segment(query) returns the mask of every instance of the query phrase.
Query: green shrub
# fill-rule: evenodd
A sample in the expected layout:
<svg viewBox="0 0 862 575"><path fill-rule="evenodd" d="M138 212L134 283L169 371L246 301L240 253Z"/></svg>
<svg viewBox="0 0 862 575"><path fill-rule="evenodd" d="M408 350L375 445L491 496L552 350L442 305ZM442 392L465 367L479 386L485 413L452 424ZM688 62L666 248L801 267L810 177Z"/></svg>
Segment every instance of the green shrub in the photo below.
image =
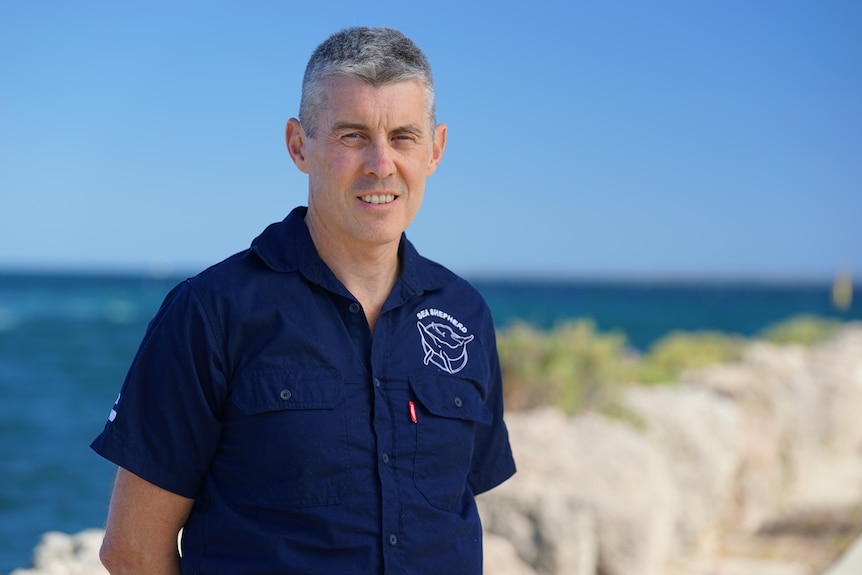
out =
<svg viewBox="0 0 862 575"><path fill-rule="evenodd" d="M795 344L810 345L820 342L833 335L841 325L840 321L812 315L799 315L766 328L761 334L761 338L776 344Z"/></svg>
<svg viewBox="0 0 862 575"><path fill-rule="evenodd" d="M547 331L537 329L524 323L518 323L498 332L498 344L507 408L515 410L545 405L556 405L571 414L591 410L637 424L637 418L628 411L620 400L620 392L625 385L637 382L651 384L676 382L685 371L739 360L747 342L745 338L712 331L694 332L674 332L657 341L643 357L635 357L627 349L625 335L619 332L598 333L592 320L581 319L564 322ZM778 343L815 343L831 335L842 324L837 321L811 316L799 316L766 329L762 335L767 340Z"/></svg>
<svg viewBox="0 0 862 575"><path fill-rule="evenodd" d="M582 319L559 324L549 331L541 331L520 322L498 333L498 345L507 404L511 409L521 409L543 405L555 405L570 413L593 409L600 409L613 401L621 382L627 381L633 373L633 363L625 354L626 337L616 332L602 334L596 332L594 321Z"/></svg>
<svg viewBox="0 0 862 575"><path fill-rule="evenodd" d="M740 358L746 339L714 331L704 331L702 332L673 332L656 342L642 359L638 371L638 381L645 383L666 383L675 382L684 371L701 368L714 364L734 361Z"/></svg>

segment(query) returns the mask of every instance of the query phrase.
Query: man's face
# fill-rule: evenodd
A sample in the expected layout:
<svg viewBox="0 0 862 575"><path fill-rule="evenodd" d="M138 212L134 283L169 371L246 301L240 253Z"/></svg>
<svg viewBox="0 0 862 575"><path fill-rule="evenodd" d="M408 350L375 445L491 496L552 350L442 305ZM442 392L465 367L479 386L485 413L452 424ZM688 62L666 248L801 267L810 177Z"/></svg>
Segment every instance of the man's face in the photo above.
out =
<svg viewBox="0 0 862 575"><path fill-rule="evenodd" d="M434 172L442 156L445 145L446 129L444 125L432 127L427 112L423 84L418 81L396 82L376 88L354 78L334 77L327 80L325 101L318 116L314 139L308 138L294 119L288 126L288 147L297 166L309 176L309 210L306 221L317 234L325 234L326 241L353 246L377 246L397 242L418 211L423 198L426 178Z"/></svg>

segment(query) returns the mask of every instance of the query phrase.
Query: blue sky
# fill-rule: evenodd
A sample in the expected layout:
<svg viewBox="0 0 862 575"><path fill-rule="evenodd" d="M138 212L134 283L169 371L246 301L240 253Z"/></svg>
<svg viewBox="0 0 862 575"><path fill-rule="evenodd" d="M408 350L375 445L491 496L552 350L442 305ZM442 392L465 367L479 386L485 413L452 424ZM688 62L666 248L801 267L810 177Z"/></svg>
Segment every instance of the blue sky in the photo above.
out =
<svg viewBox="0 0 862 575"><path fill-rule="evenodd" d="M468 276L830 278L841 269L862 273L862 4L856 2L749 1L627 2L331 2L300 5L290 2L78 2L3 0L0 4L0 268L151 269L195 271L244 248L270 222L282 219L293 206L305 203L307 185L286 154L282 137L285 121L297 113L301 75L311 50L330 33L349 25L386 25L402 29L426 51L436 74L439 119L450 126L446 157L429 183L424 206L408 234L422 253Z"/></svg>

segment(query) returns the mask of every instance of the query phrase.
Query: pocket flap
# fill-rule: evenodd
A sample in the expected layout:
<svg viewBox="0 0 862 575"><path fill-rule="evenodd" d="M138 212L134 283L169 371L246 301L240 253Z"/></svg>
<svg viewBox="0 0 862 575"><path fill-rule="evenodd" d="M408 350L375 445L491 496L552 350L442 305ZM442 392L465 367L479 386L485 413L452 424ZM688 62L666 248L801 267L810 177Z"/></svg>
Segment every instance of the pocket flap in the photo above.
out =
<svg viewBox="0 0 862 575"><path fill-rule="evenodd" d="M267 371L248 374L235 386L232 396L234 404L247 415L271 411L297 409L333 409L340 401L342 397L341 378L337 372L324 370L306 370L302 371Z"/></svg>
<svg viewBox="0 0 862 575"><path fill-rule="evenodd" d="M411 376L409 380L411 388L422 406L434 415L448 418L469 420L485 424L490 424L492 420L492 414L485 404L476 383L467 379L450 376Z"/></svg>

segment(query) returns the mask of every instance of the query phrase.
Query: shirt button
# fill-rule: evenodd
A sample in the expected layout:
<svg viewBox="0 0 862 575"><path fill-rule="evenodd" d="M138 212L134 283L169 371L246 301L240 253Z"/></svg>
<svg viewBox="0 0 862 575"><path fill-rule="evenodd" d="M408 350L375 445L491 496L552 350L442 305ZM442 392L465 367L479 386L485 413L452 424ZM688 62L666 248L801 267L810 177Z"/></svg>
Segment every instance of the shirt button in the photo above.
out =
<svg viewBox="0 0 862 575"><path fill-rule="evenodd" d="M283 389L280 393L279 395L282 400L286 401L290 400L292 396L292 392L288 389Z"/></svg>
<svg viewBox="0 0 862 575"><path fill-rule="evenodd" d="M388 453L384 452L382 455L382 461L384 464L388 464L390 459Z"/></svg>
<svg viewBox="0 0 862 575"><path fill-rule="evenodd" d="M392 547L393 546L397 545L398 541L398 539L396 535L392 533L389 537L389 543Z"/></svg>
<svg viewBox="0 0 862 575"><path fill-rule="evenodd" d="M461 398L456 396L454 399L454 405L459 408L462 407L463 403Z"/></svg>
<svg viewBox="0 0 862 575"><path fill-rule="evenodd" d="M375 387L380 388L382 384L381 385L381 381L377 378L374 378L374 383Z"/></svg>
<svg viewBox="0 0 862 575"><path fill-rule="evenodd" d="M361 311L361 307L359 303L354 302L349 305L349 310L350 312L355 314L360 312Z"/></svg>

